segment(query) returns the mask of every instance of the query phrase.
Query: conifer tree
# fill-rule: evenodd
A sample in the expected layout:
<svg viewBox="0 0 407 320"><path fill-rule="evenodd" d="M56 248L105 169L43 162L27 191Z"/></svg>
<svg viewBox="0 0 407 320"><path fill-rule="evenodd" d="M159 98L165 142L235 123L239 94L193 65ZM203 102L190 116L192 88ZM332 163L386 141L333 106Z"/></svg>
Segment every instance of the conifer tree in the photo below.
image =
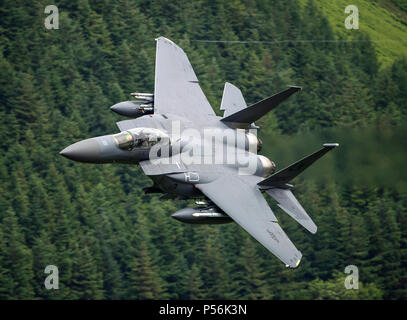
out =
<svg viewBox="0 0 407 320"><path fill-rule="evenodd" d="M33 281L34 277L33 272L33 256L31 250L26 246L24 236L15 214L12 208L8 208L6 215L2 221L1 236L0 243L2 247L0 260L2 263L1 278L2 276L2 283L6 285L2 292L3 298L12 299L33 299L34 297Z"/></svg>
<svg viewBox="0 0 407 320"><path fill-rule="evenodd" d="M272 296L265 280L265 273L262 269L259 261L259 257L256 253L255 247L252 239L247 238L244 246L241 251L241 253L236 262L239 266L238 269L238 273L234 274L234 278L236 295L239 299L271 299Z"/></svg>

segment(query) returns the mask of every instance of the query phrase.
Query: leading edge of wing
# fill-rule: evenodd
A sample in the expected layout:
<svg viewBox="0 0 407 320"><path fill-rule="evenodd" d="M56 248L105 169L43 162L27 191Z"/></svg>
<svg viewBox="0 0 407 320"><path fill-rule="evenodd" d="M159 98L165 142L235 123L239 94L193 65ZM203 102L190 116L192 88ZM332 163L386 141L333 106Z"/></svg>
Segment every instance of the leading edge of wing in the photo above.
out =
<svg viewBox="0 0 407 320"><path fill-rule="evenodd" d="M204 184L196 184L197 188L251 235L285 264L293 268L297 267L301 259L302 255L297 249L279 225L275 216L255 183L249 179L245 179L245 176L240 176L236 173L225 173L214 181Z"/></svg>
<svg viewBox="0 0 407 320"><path fill-rule="evenodd" d="M172 41L164 37L159 37L157 40L156 56L155 75L154 112L163 114L168 113L180 115L190 119L196 120L210 115L215 117L215 114L199 85L198 80L187 56L183 50Z"/></svg>

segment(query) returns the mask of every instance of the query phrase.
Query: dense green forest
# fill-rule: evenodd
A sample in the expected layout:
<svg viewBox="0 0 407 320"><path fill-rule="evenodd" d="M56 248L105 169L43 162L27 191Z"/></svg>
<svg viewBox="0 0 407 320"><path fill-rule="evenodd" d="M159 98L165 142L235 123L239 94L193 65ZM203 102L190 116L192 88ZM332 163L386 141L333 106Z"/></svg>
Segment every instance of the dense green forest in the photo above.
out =
<svg viewBox="0 0 407 320"><path fill-rule="evenodd" d="M310 39L343 39L314 1L242 0L220 1L76 0L54 1L59 10L59 29L46 30L44 9L50 1L2 0L0 9L0 299L407 299L407 186L406 181L407 59L402 55L388 57L391 63L382 64L368 33L355 29L347 36L361 42L269 42L273 40ZM154 92L155 40L159 36L169 37L186 51L211 105L218 115L224 82L230 81L241 89L248 103L253 103L291 85L301 85L304 90L258 122L267 155L282 167L315 150L324 142L338 142L342 145L308 173L296 179L294 192L318 226L318 232L312 236L268 199L287 234L304 256L298 269L290 270L236 224L219 225L186 225L171 219L170 214L192 202L162 200L156 195L145 195L141 189L152 184L136 165L90 165L75 163L59 156L59 151L71 143L88 137L118 132L114 122L124 119L108 110L110 105L130 99L129 92ZM45 290L46 265L58 265L60 279L59 290ZM358 265L360 279L359 290L345 290L346 265ZM203 39L254 42L198 42ZM405 1L393 0L400 10L406 9ZM346 16L341 8L342 25Z"/></svg>

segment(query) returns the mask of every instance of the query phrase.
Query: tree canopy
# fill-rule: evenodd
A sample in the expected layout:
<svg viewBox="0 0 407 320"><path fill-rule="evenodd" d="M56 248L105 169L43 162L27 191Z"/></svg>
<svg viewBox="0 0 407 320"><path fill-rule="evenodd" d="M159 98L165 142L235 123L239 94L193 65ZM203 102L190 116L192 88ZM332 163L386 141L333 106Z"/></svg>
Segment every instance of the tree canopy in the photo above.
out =
<svg viewBox="0 0 407 320"><path fill-rule="evenodd" d="M407 57L401 57L383 66L368 35L362 29L350 34L360 42L285 42L286 39L342 39L324 13L311 0L300 6L297 0L231 1L63 0L55 2L59 10L59 29L46 29L44 25L46 1L3 0L0 8L0 299L382 299L407 299L407 187L404 173L407 108ZM108 110L110 105L130 99L129 92L154 92L155 41L158 36L168 37L181 46L188 55L208 99L218 115L224 82L229 81L241 89L249 105L291 85L303 86L303 91L257 122L266 153L281 168L325 142L339 142L344 144L312 173L295 181L295 193L318 226L317 235L311 235L268 200L286 232L304 256L299 269L289 270L237 225L183 225L169 216L188 203L159 200L156 195L145 195L141 189L151 183L136 165L90 165L71 162L59 156L59 150L80 139L117 132L115 122L122 119ZM345 290L343 269L351 264L359 267L360 290ZM47 264L59 267L59 290L46 290L43 284ZM405 10L405 1L392 1ZM196 40L228 40L217 43Z"/></svg>

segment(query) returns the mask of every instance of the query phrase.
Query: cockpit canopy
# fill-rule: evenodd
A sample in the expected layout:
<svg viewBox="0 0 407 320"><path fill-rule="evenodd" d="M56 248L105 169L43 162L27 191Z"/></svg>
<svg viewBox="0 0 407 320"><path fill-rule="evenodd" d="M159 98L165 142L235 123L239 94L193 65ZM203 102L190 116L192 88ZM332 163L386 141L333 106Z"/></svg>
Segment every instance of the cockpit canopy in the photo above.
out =
<svg viewBox="0 0 407 320"><path fill-rule="evenodd" d="M131 150L137 148L150 148L158 143L165 144L170 142L169 136L164 132L158 129L152 128L135 128L125 131L121 132L113 136L119 148L126 150Z"/></svg>

